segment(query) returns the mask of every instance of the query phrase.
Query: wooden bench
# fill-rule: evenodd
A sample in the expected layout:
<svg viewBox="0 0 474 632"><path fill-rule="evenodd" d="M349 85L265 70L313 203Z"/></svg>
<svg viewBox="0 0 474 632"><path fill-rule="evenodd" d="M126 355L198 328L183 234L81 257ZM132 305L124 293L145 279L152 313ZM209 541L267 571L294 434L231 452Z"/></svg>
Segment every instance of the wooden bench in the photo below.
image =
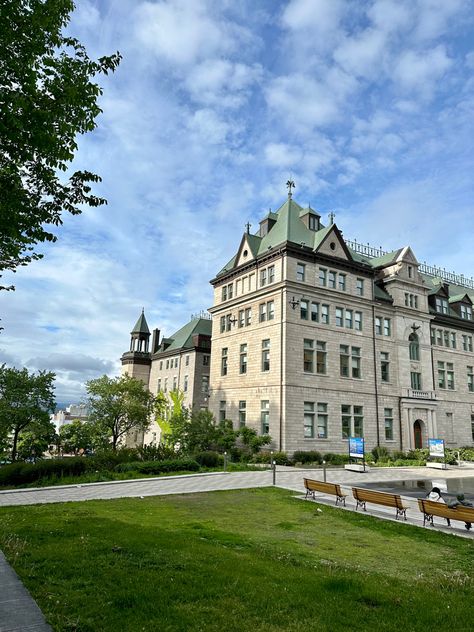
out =
<svg viewBox="0 0 474 632"><path fill-rule="evenodd" d="M335 495L336 497L336 506L340 501L345 507L345 499L347 495L342 492L339 484L325 482L304 478L304 483L306 490L306 494L305 498L311 496L315 501L315 492L319 492L324 494Z"/></svg>
<svg viewBox="0 0 474 632"><path fill-rule="evenodd" d="M428 524L434 526L433 520L435 516L443 518L447 520L456 520L468 523L474 523L474 507L469 507L461 505L451 508L443 503L422 499L418 499L418 506L424 517L423 525Z"/></svg>
<svg viewBox="0 0 474 632"><path fill-rule="evenodd" d="M396 510L396 519L402 515L406 521L406 511L407 507L404 506L399 495L367 489L359 488L352 488L352 492L355 500L357 500L356 511L360 505L365 512L367 502L395 508Z"/></svg>

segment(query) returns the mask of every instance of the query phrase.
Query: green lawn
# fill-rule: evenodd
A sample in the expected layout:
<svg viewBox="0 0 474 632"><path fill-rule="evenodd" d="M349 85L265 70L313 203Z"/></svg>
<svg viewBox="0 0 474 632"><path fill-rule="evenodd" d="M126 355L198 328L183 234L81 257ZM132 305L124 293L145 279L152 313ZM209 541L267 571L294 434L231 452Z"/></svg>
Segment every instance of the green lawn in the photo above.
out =
<svg viewBox="0 0 474 632"><path fill-rule="evenodd" d="M468 540L297 500L288 492L276 488L188 495L8 508L0 509L0 546L26 584L56 631L120 632L159 631L297 631L378 630L417 631L454 629L464 631L472 629L474 618L474 543Z"/></svg>

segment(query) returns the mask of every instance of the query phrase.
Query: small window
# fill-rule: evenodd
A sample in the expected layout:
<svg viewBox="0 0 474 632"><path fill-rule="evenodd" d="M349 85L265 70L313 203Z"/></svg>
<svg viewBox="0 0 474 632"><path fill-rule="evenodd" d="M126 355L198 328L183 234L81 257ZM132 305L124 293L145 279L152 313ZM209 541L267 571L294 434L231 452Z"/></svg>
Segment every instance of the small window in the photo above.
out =
<svg viewBox="0 0 474 632"><path fill-rule="evenodd" d="M207 375L203 375L201 379L201 392L205 394L208 394L209 390L209 376Z"/></svg>
<svg viewBox="0 0 474 632"><path fill-rule="evenodd" d="M335 289L336 287L336 272L334 271L329 271L328 276L328 287L332 289Z"/></svg>
<svg viewBox="0 0 474 632"><path fill-rule="evenodd" d="M261 434L269 434L270 430L269 417L269 400L261 400Z"/></svg>
<svg viewBox="0 0 474 632"><path fill-rule="evenodd" d="M296 274L296 280L299 281L304 282L305 280L305 264L299 263L297 263Z"/></svg>
<svg viewBox="0 0 474 632"><path fill-rule="evenodd" d="M323 268L319 268L319 284L324 287L328 286L327 285L327 270Z"/></svg>
<svg viewBox="0 0 474 632"><path fill-rule="evenodd" d="M356 294L360 296L363 296L364 294L364 279L360 278L357 278L356 281Z"/></svg>
<svg viewBox="0 0 474 632"><path fill-rule="evenodd" d="M338 281L339 290L344 291L346 290L346 275L344 274L339 274Z"/></svg>
<svg viewBox="0 0 474 632"><path fill-rule="evenodd" d="M384 408L384 417L385 435L385 439L390 441L394 439L393 432L393 408Z"/></svg>

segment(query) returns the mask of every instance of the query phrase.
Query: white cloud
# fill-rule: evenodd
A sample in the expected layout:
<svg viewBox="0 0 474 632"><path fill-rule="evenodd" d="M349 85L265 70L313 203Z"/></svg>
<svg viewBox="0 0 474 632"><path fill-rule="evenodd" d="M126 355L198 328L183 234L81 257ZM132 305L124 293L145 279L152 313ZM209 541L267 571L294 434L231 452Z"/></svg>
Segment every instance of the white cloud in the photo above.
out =
<svg viewBox="0 0 474 632"><path fill-rule="evenodd" d="M429 95L434 87L434 82L441 78L451 66L452 61L449 57L443 44L423 52L417 52L412 49L401 54L395 65L393 75L395 80L404 91L412 91Z"/></svg>
<svg viewBox="0 0 474 632"><path fill-rule="evenodd" d="M378 73L383 63L386 43L386 36L384 32L377 29L369 28L356 37L349 37L338 47L334 53L334 58L342 67L346 72L351 73L358 77L369 77Z"/></svg>
<svg viewBox="0 0 474 632"><path fill-rule="evenodd" d="M311 31L314 38L320 37L337 28L343 15L346 3L341 0L332 0L329 2L326 0L291 0L285 8L283 12L281 20L283 25L288 28L297 31Z"/></svg>

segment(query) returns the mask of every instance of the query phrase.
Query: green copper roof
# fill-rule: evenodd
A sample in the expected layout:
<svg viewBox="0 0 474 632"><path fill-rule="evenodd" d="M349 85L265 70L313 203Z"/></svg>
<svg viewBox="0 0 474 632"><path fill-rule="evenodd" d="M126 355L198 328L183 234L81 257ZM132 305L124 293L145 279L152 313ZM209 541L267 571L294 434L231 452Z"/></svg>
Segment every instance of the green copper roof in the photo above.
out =
<svg viewBox="0 0 474 632"><path fill-rule="evenodd" d="M134 327L131 332L131 334L150 334L150 331L148 327L146 319L144 314L144 310L142 310L142 312Z"/></svg>
<svg viewBox="0 0 474 632"><path fill-rule="evenodd" d="M455 296L450 296L449 301L449 303L454 303L462 301L467 295L469 297L466 291L465 293L454 295Z"/></svg>
<svg viewBox="0 0 474 632"><path fill-rule="evenodd" d="M169 337L172 341L169 347L167 347L166 351L184 349L193 347L192 336L196 334L201 334L210 336L212 332L212 322L210 319L198 318L192 320L176 332Z"/></svg>
<svg viewBox="0 0 474 632"><path fill-rule="evenodd" d="M379 257L373 258L369 260L370 265L375 268L380 267L384 267L391 264L395 263L395 262L400 254L404 248L400 248L396 250L388 253Z"/></svg>

